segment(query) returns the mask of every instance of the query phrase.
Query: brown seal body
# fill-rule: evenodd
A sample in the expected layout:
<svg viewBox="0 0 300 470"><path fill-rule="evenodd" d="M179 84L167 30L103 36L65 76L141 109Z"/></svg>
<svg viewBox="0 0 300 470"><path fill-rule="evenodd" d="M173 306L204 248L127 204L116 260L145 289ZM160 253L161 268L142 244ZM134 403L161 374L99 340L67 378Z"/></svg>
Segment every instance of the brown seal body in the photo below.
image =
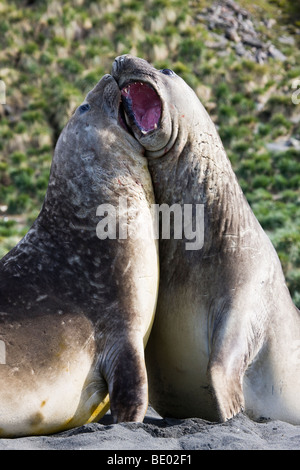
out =
<svg viewBox="0 0 300 470"><path fill-rule="evenodd" d="M118 123L120 92L116 83L110 75L105 75L87 96L85 102L76 110L60 136L55 150L47 193L41 212L31 229L18 245L0 261L0 334L2 357L0 368L0 437L51 433L86 423L101 417L109 407L108 392L114 421L142 421L148 404L146 371L144 361L144 348L151 326L155 309L158 281L158 260L155 239L144 241L138 234L139 229L132 214L138 211L140 222L150 229L152 225L150 206L154 200L152 184L142 147ZM125 219L117 218L117 237L106 238L100 230L110 208ZM118 237L119 220L125 220L126 227L130 227L137 237ZM124 214L119 206L120 197L127 205Z"/></svg>
<svg viewBox="0 0 300 470"><path fill-rule="evenodd" d="M112 72L120 87L127 116L127 123L136 138L146 149L157 204L204 207L203 220L193 222L203 224L204 244L193 249L188 248L186 236L159 240L160 269L160 286L155 320L146 352L150 402L161 415L179 417L199 417L211 420L226 420L243 410L254 419L265 418L278 419L293 423L300 424L300 316L290 297L278 257L271 243L252 212L242 192L213 123L195 94L181 78L169 69L158 71L144 60L128 56L121 56L114 61Z"/></svg>

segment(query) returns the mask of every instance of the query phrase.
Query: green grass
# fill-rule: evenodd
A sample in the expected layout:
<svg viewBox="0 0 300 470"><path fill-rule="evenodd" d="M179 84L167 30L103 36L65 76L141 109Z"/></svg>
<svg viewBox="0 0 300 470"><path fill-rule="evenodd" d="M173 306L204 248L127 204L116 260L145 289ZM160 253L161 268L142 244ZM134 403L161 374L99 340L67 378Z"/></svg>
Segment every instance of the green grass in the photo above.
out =
<svg viewBox="0 0 300 470"><path fill-rule="evenodd" d="M295 47L279 44L280 35L291 34L300 19L298 2L278 0L238 0L252 14L259 31L288 57L285 63L270 60L262 65L236 55L232 43L222 55L206 46L206 41L212 41L211 32L197 18L203 7L212 4L206 0L150 0L102 1L62 2L37 0L30 5L24 0L2 0L1 5L0 44L0 79L5 80L10 114L5 114L0 104L0 256L4 255L27 231L40 210L47 187L52 154L58 137L73 110L81 103L85 95L111 67L113 59L120 54L129 53L143 57L159 68L171 68L197 91L205 88L209 93L205 104L217 126L225 147L241 185L256 215L277 249L294 300L300 308L300 190L300 152L292 149L279 153L267 150L267 143L299 136L300 105L294 105L291 100L292 81L300 77L299 37L293 36L296 42ZM268 31L262 21L268 18L276 18L276 24Z"/></svg>

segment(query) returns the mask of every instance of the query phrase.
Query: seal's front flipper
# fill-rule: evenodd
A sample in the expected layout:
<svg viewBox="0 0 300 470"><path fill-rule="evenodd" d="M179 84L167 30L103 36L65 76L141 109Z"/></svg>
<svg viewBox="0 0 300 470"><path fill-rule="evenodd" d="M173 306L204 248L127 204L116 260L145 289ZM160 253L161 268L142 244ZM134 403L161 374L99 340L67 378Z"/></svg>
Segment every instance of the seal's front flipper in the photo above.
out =
<svg viewBox="0 0 300 470"><path fill-rule="evenodd" d="M243 391L243 381L245 372L251 359L246 335L243 334L243 328L241 328L240 323L236 322L230 326L227 322L219 325L216 329L212 338L212 346L207 371L208 380L219 414L220 420L224 422L241 412L245 410L245 401ZM234 316L233 311L230 316Z"/></svg>
<svg viewBox="0 0 300 470"><path fill-rule="evenodd" d="M132 344L128 344L118 350L118 357L113 368L110 372L108 378L108 383L110 402L110 407L114 422L124 422L128 421L139 422L143 421L148 405L148 390L146 369L144 359L144 350L142 345L139 347Z"/></svg>
<svg viewBox="0 0 300 470"><path fill-rule="evenodd" d="M238 369L229 369L225 363L210 362L208 369L208 376L213 396L215 400L221 422L224 422L239 413L243 411L245 407L244 398L242 387L242 377Z"/></svg>

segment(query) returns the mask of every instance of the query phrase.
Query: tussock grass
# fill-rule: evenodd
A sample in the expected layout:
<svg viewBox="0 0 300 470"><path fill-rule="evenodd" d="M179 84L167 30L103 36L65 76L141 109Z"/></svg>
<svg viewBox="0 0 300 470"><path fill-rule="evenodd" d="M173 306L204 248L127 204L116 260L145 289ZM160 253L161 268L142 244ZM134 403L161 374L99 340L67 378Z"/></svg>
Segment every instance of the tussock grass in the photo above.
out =
<svg viewBox="0 0 300 470"><path fill-rule="evenodd" d="M7 89L7 106L0 106L0 256L4 255L26 232L39 211L47 188L52 153L59 134L75 108L80 104L85 95L110 68L115 56L124 53L138 55L150 61L159 68L171 68L189 83L199 94L216 124L241 185L260 222L267 231L278 251L294 301L300 306L300 150L287 147L279 152L268 149L268 144L300 138L300 105L293 104L291 98L293 80L300 78L300 58L299 37L294 34L300 27L298 2L278 0L239 0L240 5L250 11L257 30L266 41L270 41L286 55L286 62L270 59L262 64L236 54L234 42L230 41L221 49L214 49L210 46L224 31L211 31L200 18L202 9L212 4L206 0L147 0L143 2L135 0L75 0L66 2L35 0L2 0L0 7L0 79L5 81ZM294 45L279 43L280 36L293 36ZM268 19L276 19L271 29L265 25Z"/></svg>

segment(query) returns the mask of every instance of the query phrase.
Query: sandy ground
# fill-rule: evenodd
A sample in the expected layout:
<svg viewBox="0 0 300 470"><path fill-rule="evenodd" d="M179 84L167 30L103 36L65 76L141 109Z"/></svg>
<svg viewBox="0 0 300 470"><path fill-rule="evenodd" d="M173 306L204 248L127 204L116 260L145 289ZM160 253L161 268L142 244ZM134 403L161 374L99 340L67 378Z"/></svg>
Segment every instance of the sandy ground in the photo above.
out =
<svg viewBox="0 0 300 470"><path fill-rule="evenodd" d="M10 439L0 439L0 450L121 450L153 450L157 451L168 450L172 451L201 450L300 450L300 425L296 426L278 421L272 421L261 423L255 423L245 416L241 415L223 424L208 422L197 418L181 420L173 419L161 419L150 407L143 423L124 423L115 425L111 423L111 418L109 414L104 417L100 423L90 424L68 431L49 436L38 436Z"/></svg>

